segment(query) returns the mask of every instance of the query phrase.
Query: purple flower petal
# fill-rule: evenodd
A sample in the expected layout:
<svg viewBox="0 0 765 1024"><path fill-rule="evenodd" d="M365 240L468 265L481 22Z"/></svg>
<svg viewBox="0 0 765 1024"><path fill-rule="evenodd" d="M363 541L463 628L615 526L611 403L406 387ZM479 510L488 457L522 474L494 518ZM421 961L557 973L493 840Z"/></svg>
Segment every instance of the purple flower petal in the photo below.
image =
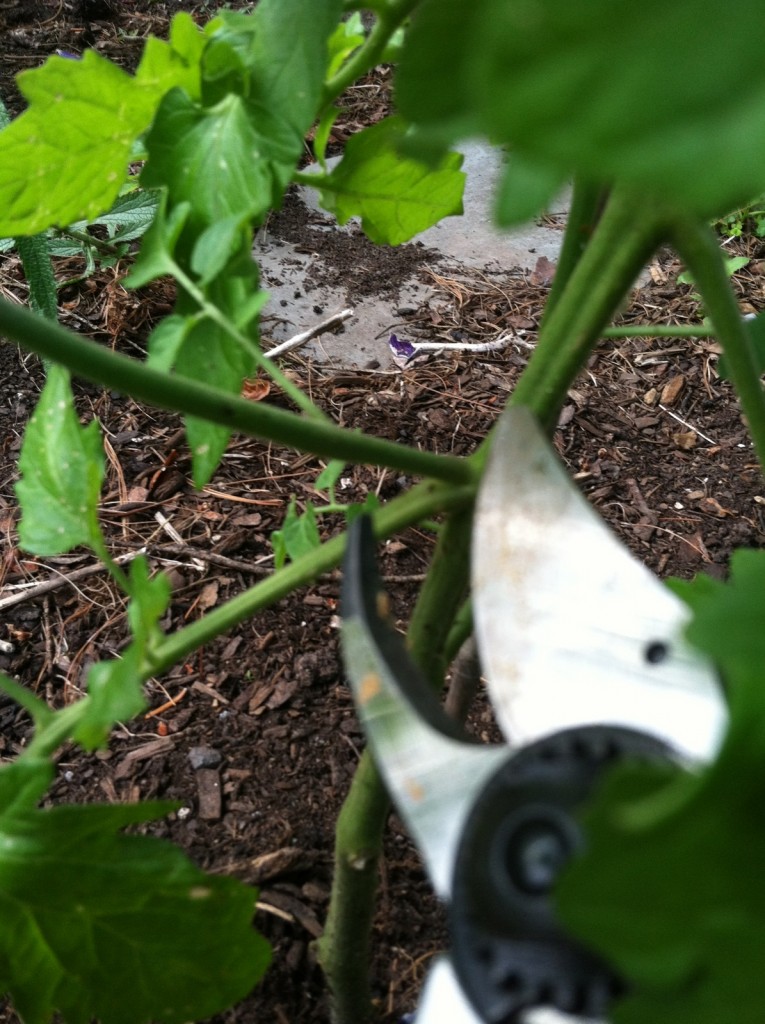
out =
<svg viewBox="0 0 765 1024"><path fill-rule="evenodd" d="M399 340L395 334L392 334L389 339L389 345L394 355L408 359L414 354L415 348L411 342L404 340Z"/></svg>

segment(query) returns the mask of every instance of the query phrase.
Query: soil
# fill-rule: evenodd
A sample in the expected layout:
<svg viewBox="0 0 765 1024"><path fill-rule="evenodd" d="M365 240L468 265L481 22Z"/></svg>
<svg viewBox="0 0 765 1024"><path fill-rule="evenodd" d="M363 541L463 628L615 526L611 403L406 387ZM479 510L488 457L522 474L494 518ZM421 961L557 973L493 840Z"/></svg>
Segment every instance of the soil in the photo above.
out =
<svg viewBox="0 0 765 1024"><path fill-rule="evenodd" d="M254 617L147 686L150 714L117 729L109 750L90 757L67 747L61 755L51 801L178 799L185 809L154 829L182 845L201 866L261 886L256 924L274 945L274 964L253 996L215 1021L320 1024L328 1019L325 990L311 950L327 911L335 820L364 743L338 661L337 605L341 578L334 572ZM731 388L717 374L717 348L712 341L605 340L570 393L554 442L588 497L637 556L661 575L724 574L732 548L764 542L762 479ZM272 568L271 533L281 525L291 494L308 501L321 464L310 456L237 436L209 487L194 491L178 418L138 406L125 396L77 382L80 413L100 420L107 441L108 475L100 515L114 553L143 549L171 577L174 601L162 626L171 633L266 576ZM398 310L412 339L484 341L514 327L519 343L495 354L442 354L398 373L328 371L293 354L284 364L328 412L346 425L440 452L468 455L485 436L529 356L550 282L550 266L480 274L434 262L431 254L410 246L377 255L376 274L350 275L337 265L349 289L390 292L418 259L437 295L417 309ZM42 561L18 551L13 486L22 431L42 384L39 362L3 341L0 345L2 447L0 451L0 522L3 532L0 668L59 706L77 697L90 664L117 655L127 638L124 602L86 551ZM388 832L374 935L373 985L382 1020L388 1024L412 1009L431 958L446 945L443 915L424 878L416 851L393 817ZM130 2L45 0L21 5L2 0L6 74L37 65L57 47L78 52L88 44L131 68L147 32L165 33L171 5L143 0ZM119 265L62 287L60 316L65 325L131 355L141 355L151 326L172 308L172 288L162 281L134 294L121 285L127 267ZM680 268L671 252L661 252L651 267L649 284L634 293L622 317L625 323L695 322L702 314L689 286L676 283ZM406 623L433 545L428 531L412 529L385 545L380 560L398 623ZM382 116L388 104L388 71L383 68L350 97L335 140ZM728 247L752 260L735 278L743 312L758 312L765 304L765 254L759 239L744 237ZM341 487L344 500L390 499L410 482L390 472L348 467ZM28 717L8 702L0 702L0 753L5 761L19 752L31 732ZM315 233L292 197L268 230L315 246ZM1 293L24 301L27 292L17 258L10 254L0 264ZM470 725L480 739L492 735L491 710L479 698ZM341 258L365 266L371 244L352 234ZM214 751L212 775L193 768L189 753L200 746ZM61 283L83 273L82 261L69 259L55 266ZM172 4L206 20L212 6L204 3ZM6 78L0 85L12 111L21 107ZM288 404L273 388L265 401ZM6 1007L0 1020L15 1024L14 1011ZM341 524L321 520L327 536Z"/></svg>

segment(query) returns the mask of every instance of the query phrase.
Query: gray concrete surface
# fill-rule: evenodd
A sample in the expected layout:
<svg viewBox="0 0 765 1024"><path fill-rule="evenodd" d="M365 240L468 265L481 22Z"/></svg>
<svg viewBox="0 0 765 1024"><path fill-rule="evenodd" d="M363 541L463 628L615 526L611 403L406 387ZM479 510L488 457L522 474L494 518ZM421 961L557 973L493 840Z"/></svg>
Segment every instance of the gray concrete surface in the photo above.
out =
<svg viewBox="0 0 765 1024"><path fill-rule="evenodd" d="M439 252L446 262L439 266L496 272L519 267L532 269L541 255L556 262L562 238L561 223L567 209L567 192L548 211L558 222L555 227L533 224L508 232L499 231L491 221L494 186L501 169L501 153L477 142L460 147L465 157L463 168L467 174L463 216L447 218L414 239ZM264 311L264 336L279 343L349 305L344 289L313 285L309 291L303 286L310 272L316 278L316 254L298 251L295 247L270 237L265 231L256 238L255 256L262 268L263 285L272 295ZM414 270L410 279L401 285L397 298L370 295L354 304L354 315L341 331L310 342L300 349L302 355L339 368L365 367L376 361L381 369L393 369L387 338L401 320L395 310L418 305L431 291ZM330 214L320 208L317 191L304 187L299 194L322 228L342 232Z"/></svg>

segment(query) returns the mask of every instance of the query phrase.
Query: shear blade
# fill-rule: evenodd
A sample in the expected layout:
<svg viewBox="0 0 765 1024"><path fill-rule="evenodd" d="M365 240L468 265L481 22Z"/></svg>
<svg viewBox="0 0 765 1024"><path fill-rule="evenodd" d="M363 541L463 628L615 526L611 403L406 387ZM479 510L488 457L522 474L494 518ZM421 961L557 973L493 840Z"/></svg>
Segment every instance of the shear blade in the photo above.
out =
<svg viewBox="0 0 765 1024"><path fill-rule="evenodd" d="M719 747L727 713L713 666L686 644L681 635L690 615L686 607L623 547L578 491L529 410L513 406L504 413L496 431L477 506L473 559L473 596L478 646L499 723L510 742L524 744L562 728L593 723L624 725L659 736L691 759L709 760Z"/></svg>
<svg viewBox="0 0 765 1024"><path fill-rule="evenodd" d="M357 520L350 529L344 571L342 626L343 655L356 706L379 769L397 809L420 850L433 885L439 897L450 898L457 849L464 823L484 783L511 754L507 747L474 746L445 712L407 653L402 639L385 619L385 600L374 565L374 543L368 518Z"/></svg>

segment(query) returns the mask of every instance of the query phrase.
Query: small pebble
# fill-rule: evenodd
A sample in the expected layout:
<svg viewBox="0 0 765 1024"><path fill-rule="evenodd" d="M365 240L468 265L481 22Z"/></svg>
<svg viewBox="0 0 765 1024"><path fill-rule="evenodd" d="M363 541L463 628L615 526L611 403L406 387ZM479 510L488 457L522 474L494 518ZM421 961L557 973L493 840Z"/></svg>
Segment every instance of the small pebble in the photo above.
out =
<svg viewBox="0 0 765 1024"><path fill-rule="evenodd" d="M212 748L204 746L200 746L191 748L188 753L188 758L191 765L194 770L198 770L204 768L213 768L218 766L222 759L221 754L216 750Z"/></svg>

